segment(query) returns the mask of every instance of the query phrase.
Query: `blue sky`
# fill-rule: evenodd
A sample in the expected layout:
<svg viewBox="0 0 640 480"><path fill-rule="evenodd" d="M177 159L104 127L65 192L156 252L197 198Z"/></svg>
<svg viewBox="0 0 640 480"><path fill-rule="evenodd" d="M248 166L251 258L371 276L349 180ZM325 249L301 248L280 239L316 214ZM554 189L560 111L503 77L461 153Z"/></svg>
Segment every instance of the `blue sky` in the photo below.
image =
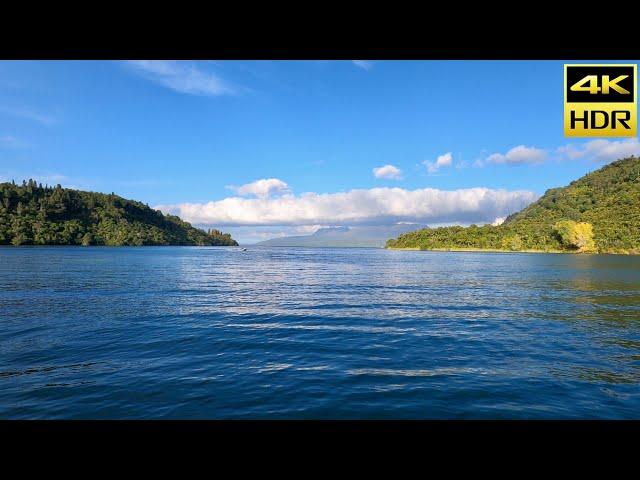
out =
<svg viewBox="0 0 640 480"><path fill-rule="evenodd" d="M117 193L181 215L197 225L220 226L247 242L280 235L312 231L320 225L393 223L399 221L439 224L490 221L522 206L551 187L561 186L621 155L640 152L637 139L585 141L562 137L563 61L367 61L79 62L0 62L0 180L31 178L72 187ZM384 206L397 203L396 211Z"/></svg>

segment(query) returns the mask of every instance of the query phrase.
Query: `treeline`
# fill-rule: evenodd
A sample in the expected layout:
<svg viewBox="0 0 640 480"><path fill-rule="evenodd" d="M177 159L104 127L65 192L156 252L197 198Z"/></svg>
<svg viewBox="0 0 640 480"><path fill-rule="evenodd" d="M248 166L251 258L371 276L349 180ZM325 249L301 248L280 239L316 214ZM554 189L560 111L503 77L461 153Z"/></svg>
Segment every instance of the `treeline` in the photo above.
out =
<svg viewBox="0 0 640 480"><path fill-rule="evenodd" d="M612 163L573 182L569 186L548 190L543 197L521 211L511 216L500 226L443 227L407 233L387 242L387 248L409 248L432 249L462 248L512 250L567 251L640 254L640 159L631 157Z"/></svg>
<svg viewBox="0 0 640 480"><path fill-rule="evenodd" d="M142 203L122 198L116 195L81 191L66 188L45 186L30 179L17 186L14 182L0 184L0 245L97 245L120 246L165 245L229 245L237 245L230 235L214 229L207 232L193 227L176 216L166 215Z"/></svg>
<svg viewBox="0 0 640 480"><path fill-rule="evenodd" d="M398 239L389 240L386 245L389 248L450 249L475 249L516 251L535 250L550 252L563 251L571 251L588 253L597 251L595 244L592 224L584 222L577 222L570 220L562 220L549 227L541 235L537 232L529 232L512 226L472 225L468 227L455 226L421 230L401 235Z"/></svg>

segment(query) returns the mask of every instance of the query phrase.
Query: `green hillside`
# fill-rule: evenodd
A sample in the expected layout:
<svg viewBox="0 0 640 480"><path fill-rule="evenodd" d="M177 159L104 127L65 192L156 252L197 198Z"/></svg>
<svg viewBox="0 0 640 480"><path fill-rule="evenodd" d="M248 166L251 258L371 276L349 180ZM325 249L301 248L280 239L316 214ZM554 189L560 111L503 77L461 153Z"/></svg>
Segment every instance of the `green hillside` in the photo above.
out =
<svg viewBox="0 0 640 480"><path fill-rule="evenodd" d="M609 164L561 188L550 189L538 200L521 211L512 215L500 226L443 227L406 233L387 242L386 248L445 249L482 249L518 251L525 250L579 252L620 253L640 254L640 158L630 157Z"/></svg>
<svg viewBox="0 0 640 480"><path fill-rule="evenodd" d="M100 245L123 246L162 245L238 245L229 235L216 230L204 231L193 227L176 216L165 215L139 202L124 199L115 195L81 191L63 188L59 185L55 187L44 187L30 179L19 186L12 183L0 183L0 245Z"/></svg>

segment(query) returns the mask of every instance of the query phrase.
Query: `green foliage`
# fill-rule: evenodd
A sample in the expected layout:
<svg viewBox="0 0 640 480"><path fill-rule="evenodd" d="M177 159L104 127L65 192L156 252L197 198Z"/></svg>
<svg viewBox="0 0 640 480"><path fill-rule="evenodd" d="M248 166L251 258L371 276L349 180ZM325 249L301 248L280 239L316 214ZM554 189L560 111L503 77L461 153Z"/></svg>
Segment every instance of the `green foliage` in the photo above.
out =
<svg viewBox="0 0 640 480"><path fill-rule="evenodd" d="M640 253L640 158L630 157L609 164L573 182L566 187L548 190L540 199L519 212L512 215L500 226L445 227L433 229L425 229L405 234L387 242L387 248L418 248L422 249L459 248L476 248L480 249L599 252L604 253Z"/></svg>
<svg viewBox="0 0 640 480"><path fill-rule="evenodd" d="M576 222L572 220L561 220L554 225L554 231L558 234L563 245L570 249L574 249L581 252L587 252L596 250L593 238L593 228L591 224L584 222Z"/></svg>
<svg viewBox="0 0 640 480"><path fill-rule="evenodd" d="M506 250L517 251L522 249L522 240L518 234L511 234L509 235L505 235L501 243L502 248Z"/></svg>
<svg viewBox="0 0 640 480"><path fill-rule="evenodd" d="M43 186L30 179L19 187L13 183L0 183L0 245L108 245L112 246L167 245L238 245L229 235L214 229L207 232L193 227L176 216L165 215L139 202L124 199L119 196L65 189L58 185L54 187Z"/></svg>

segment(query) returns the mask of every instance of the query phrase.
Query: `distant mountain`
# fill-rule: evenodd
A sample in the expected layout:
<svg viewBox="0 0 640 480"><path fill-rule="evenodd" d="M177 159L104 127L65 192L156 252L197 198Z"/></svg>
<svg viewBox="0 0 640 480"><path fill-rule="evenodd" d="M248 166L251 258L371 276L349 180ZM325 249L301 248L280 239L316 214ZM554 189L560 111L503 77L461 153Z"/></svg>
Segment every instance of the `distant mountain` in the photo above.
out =
<svg viewBox="0 0 640 480"><path fill-rule="evenodd" d="M405 233L387 243L387 248L440 249L491 249L520 251L524 250L574 252L623 253L640 254L640 158L630 157L609 164L574 181L566 187L550 189L540 199L519 212L512 215L500 226L447 227Z"/></svg>
<svg viewBox="0 0 640 480"><path fill-rule="evenodd" d="M214 229L207 232L193 227L176 216L166 215L139 202L122 198L116 195L81 191L63 188L59 185L55 187L43 186L32 180L21 185L10 183L0 183L0 244L27 245L108 245L112 246L169 245L233 246L238 244L230 235Z"/></svg>
<svg viewBox="0 0 640 480"><path fill-rule="evenodd" d="M321 228L311 235L284 237L272 239L258 243L257 245L270 246L309 247L375 247L382 248L388 239L396 237L405 232L414 230L418 228L429 228L425 226L414 224L397 224L390 226L369 226L335 227Z"/></svg>

